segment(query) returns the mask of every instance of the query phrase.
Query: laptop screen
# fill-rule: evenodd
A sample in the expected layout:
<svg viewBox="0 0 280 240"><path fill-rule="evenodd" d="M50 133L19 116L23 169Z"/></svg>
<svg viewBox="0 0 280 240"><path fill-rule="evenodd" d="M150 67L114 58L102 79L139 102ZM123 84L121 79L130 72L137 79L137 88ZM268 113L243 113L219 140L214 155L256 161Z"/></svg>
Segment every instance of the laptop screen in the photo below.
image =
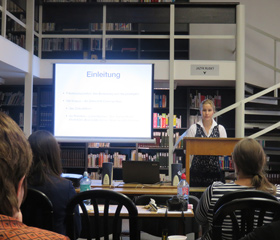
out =
<svg viewBox="0 0 280 240"><path fill-rule="evenodd" d="M158 183L160 180L159 162L143 161L123 161L122 165L123 177L123 182L128 183L134 183L151 184Z"/></svg>

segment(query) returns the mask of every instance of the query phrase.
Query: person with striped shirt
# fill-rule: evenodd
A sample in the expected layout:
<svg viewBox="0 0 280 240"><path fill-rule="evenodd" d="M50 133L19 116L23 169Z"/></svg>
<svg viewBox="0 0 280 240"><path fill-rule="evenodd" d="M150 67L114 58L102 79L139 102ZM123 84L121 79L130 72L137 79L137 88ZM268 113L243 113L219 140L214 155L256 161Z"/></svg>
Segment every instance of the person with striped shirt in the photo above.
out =
<svg viewBox="0 0 280 240"><path fill-rule="evenodd" d="M232 154L233 162L234 162L236 179L235 181L229 183L215 182L208 187L205 191L201 197L195 213L195 217L199 224L200 224L207 230L202 236L201 240L211 240L211 232L214 212L213 211L215 204L219 199L223 195L230 192L240 190L255 189L264 191L270 193L274 195L280 200L280 186L276 186L270 183L267 178L265 174L266 156L262 147L256 140L248 138L244 138L237 143ZM225 226L225 228L231 228L231 226ZM231 239L230 235L229 237L224 239Z"/></svg>

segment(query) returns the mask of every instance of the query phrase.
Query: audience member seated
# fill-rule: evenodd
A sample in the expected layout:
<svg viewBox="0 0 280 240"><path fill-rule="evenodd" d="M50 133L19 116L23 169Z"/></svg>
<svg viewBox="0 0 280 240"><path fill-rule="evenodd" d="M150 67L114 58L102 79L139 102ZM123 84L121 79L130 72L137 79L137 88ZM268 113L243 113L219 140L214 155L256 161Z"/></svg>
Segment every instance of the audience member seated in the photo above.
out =
<svg viewBox="0 0 280 240"><path fill-rule="evenodd" d="M61 177L62 171L62 167L60 153L60 148L58 143L54 137L51 133L43 130L39 130L31 134L28 139L30 145L33 152L33 162L28 178L28 187L36 189L46 194L47 197L49 198L53 205L54 215L54 231L61 234L65 235L66 233L65 214L66 206L70 199L76 194L75 190L71 181ZM78 206L76 209L77 214L75 219L77 227L77 233L80 233L81 225L79 211Z"/></svg>
<svg viewBox="0 0 280 240"><path fill-rule="evenodd" d="M215 182L206 189L202 196L196 209L195 216L197 220L204 228L204 229L208 229L202 236L201 240L211 240L211 232L213 217L213 211L215 204L219 199L220 197L229 192L240 190L253 189L261 190L270 193L274 195L280 200L280 186L277 187L270 183L266 177L264 169L266 164L266 156L262 147L256 140L248 138L244 138L237 143L232 154L232 156L235 168L236 181L228 183Z"/></svg>
<svg viewBox="0 0 280 240"><path fill-rule="evenodd" d="M254 231L250 233L246 236L240 239L241 240L265 240L263 239L272 240L279 240L280 226L280 221L276 221L271 223L255 229Z"/></svg>
<svg viewBox="0 0 280 240"><path fill-rule="evenodd" d="M28 142L24 134L17 124L8 116L4 113L0 111L0 190L1 188L0 197L0 238L4 240L7 239L42 239L49 240L47 239L65 240L69 238L53 232L33 227L29 227L22 223L22 215L20 210L20 206L26 194L26 176L28 173L32 163L32 151Z"/></svg>

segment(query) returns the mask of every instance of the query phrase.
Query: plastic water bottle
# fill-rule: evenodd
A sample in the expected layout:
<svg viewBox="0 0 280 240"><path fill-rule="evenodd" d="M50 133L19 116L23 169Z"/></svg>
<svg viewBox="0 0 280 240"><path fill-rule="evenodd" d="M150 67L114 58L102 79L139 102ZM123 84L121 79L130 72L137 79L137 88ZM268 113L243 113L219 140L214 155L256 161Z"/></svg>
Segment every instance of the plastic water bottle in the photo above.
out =
<svg viewBox="0 0 280 240"><path fill-rule="evenodd" d="M83 177L80 181L80 192L86 191L91 189L91 181L89 177L88 178L88 173L86 170L83 175ZM89 205L90 203L90 199L84 201L86 205Z"/></svg>
<svg viewBox="0 0 280 240"><path fill-rule="evenodd" d="M177 194L178 198L185 199L189 205L189 185L187 181L186 180L186 175L184 173L181 175L181 179L177 186Z"/></svg>

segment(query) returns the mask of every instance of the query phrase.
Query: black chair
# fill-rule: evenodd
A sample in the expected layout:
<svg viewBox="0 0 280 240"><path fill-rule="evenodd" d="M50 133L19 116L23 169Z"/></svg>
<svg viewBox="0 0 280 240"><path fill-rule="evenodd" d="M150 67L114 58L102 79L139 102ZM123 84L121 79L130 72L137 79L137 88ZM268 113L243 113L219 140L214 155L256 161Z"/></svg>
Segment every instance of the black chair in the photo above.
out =
<svg viewBox="0 0 280 240"><path fill-rule="evenodd" d="M54 219L53 206L51 202L47 196L43 193L42 192L35 189L28 189L26 198L22 204L21 206L21 210L23 218L23 223L29 226L37 227L40 228L52 231L54 230Z"/></svg>
<svg viewBox="0 0 280 240"><path fill-rule="evenodd" d="M277 201L279 200L273 195L269 193L262 191L253 189L249 189L247 190L240 190L227 193L222 196L216 203L214 208L214 212L216 212L220 206L226 203L235 199L253 197L255 197L269 199Z"/></svg>
<svg viewBox="0 0 280 240"><path fill-rule="evenodd" d="M249 233L255 228L263 225L272 221L280 220L280 202L276 201L272 199L257 197L249 197L247 198L238 198L223 204L218 208L214 214L213 220L212 235L212 239L218 240L222 240L226 235L228 240L229 239L237 240Z"/></svg>
<svg viewBox="0 0 280 240"><path fill-rule="evenodd" d="M179 229L178 229L180 225L178 221L183 221L185 234L190 233L194 233L196 238L198 238L199 232L199 225L194 218L183 218L179 220L170 218L164 219L152 219L146 218L148 219L141 219L139 225L141 231L148 233L155 236L161 237L163 232L163 231L167 231L169 235L174 235L178 234ZM172 195L142 195L135 198L135 205L145 205L149 204L151 198L155 200L157 206L167 206L166 201L174 196ZM193 210L195 211L199 201L197 197L189 195L189 203L193 205Z"/></svg>
<svg viewBox="0 0 280 240"><path fill-rule="evenodd" d="M128 210L129 230L129 235L131 240L139 240L140 236L140 233L138 229L138 211L133 201L125 195L111 190L88 190L90 191L80 192L70 200L66 208L66 235L72 239L76 239L75 229L74 218L75 211L74 210L76 205L79 205L82 212L81 219L82 217L82 232L80 237L85 238L89 240L94 238L98 240L102 237L106 240L108 240L111 233L113 234L113 240L119 240L121 235L122 220L120 217L120 212L123 206ZM93 206L94 212L94 216L89 216L88 212L84 203L86 199L90 199ZM110 205L117 205L117 209L114 216L109 216L109 209ZM102 205L104 209L104 214L100 217L99 208Z"/></svg>

